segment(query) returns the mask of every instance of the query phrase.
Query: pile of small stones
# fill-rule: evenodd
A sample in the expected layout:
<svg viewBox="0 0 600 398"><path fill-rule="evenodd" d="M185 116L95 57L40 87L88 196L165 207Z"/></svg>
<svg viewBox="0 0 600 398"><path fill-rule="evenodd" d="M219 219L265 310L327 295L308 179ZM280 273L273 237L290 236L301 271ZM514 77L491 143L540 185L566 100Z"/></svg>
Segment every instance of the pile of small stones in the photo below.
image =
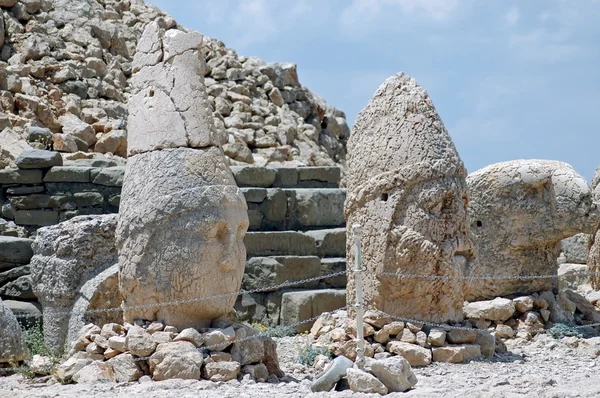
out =
<svg viewBox="0 0 600 398"><path fill-rule="evenodd" d="M131 94L132 61L140 34L149 22L156 20L163 29L177 28L183 30L176 21L151 4L145 4L143 0L94 0L84 1L60 0L0 0L0 148L14 152L10 157L0 152L0 169L10 165L26 143L37 149L51 149L65 153L88 152L110 153L122 157L127 157L127 102ZM345 141L350 133L344 113L326 104L324 100L300 85L295 64L266 63L257 58L240 56L217 40L205 36L202 52L205 59L200 62L216 127L227 131L230 140L223 148L234 164L250 164L288 163L295 166L335 165L345 162Z"/></svg>
<svg viewBox="0 0 600 398"><path fill-rule="evenodd" d="M134 325L126 323L122 325L115 323L106 324L101 327L90 323L81 329L78 339L73 343L67 360L54 368L49 357L34 356L30 364L31 370L38 375L50 374L63 383L72 382L81 383L102 381L107 382L126 382L150 380L158 381L176 378L198 380L202 379L219 382L245 378L256 382L277 381L283 374L279 367L276 351L276 344L272 339L265 337L247 338L259 334L256 330L248 326L239 324L229 324L221 321L213 322L214 327L197 330L192 327L179 331L173 326L166 326L160 322L136 321Z"/></svg>

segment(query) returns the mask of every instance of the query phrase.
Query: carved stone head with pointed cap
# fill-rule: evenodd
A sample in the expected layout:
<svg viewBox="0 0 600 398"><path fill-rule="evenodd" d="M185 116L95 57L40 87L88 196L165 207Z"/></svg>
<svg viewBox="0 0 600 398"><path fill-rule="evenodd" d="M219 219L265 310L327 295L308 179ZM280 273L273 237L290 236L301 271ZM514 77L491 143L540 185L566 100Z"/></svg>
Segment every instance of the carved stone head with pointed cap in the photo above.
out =
<svg viewBox="0 0 600 398"><path fill-rule="evenodd" d="M375 308L396 315L431 321L461 321L465 286L459 279L444 280L446 276L463 276L469 272L472 245L468 237L469 227L466 210L468 199L465 167L427 92L411 78L402 72L387 79L378 89L367 105L358 115L348 144L347 175L348 196L345 208L347 225L361 224L363 229L363 260L369 272L365 276L365 299ZM354 257L352 240L348 239L347 251L348 263L352 264ZM434 275L437 279L405 278L398 274ZM349 279L348 299L353 301L354 278Z"/></svg>

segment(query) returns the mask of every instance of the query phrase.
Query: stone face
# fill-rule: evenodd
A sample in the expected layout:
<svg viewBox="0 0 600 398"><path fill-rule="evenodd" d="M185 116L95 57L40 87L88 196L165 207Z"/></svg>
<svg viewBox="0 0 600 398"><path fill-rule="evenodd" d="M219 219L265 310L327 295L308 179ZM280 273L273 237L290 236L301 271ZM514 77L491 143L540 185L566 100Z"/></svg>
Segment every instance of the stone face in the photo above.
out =
<svg viewBox="0 0 600 398"><path fill-rule="evenodd" d="M8 306L7 307L0 298L0 363L15 362L24 360L28 355L28 350L22 338L22 330L15 316Z"/></svg>
<svg viewBox="0 0 600 398"><path fill-rule="evenodd" d="M33 246L34 255L31 261L31 269L34 292L38 298L44 310L44 338L47 348L61 353L68 333L69 315L57 315L53 313L70 311L77 300L78 293L84 284L104 271L117 262L117 253L114 242L115 230L117 223L117 215L105 215L103 216L80 216L59 224L38 230Z"/></svg>
<svg viewBox="0 0 600 398"><path fill-rule="evenodd" d="M417 379L408 361L401 356L388 357L389 358L372 361L370 364L372 373L385 385L389 392L403 392L413 387L417 384Z"/></svg>
<svg viewBox="0 0 600 398"><path fill-rule="evenodd" d="M193 344L187 341L176 342L159 344L154 353L149 360L150 370L152 374L153 380L157 381L175 378L200 380L203 357Z"/></svg>
<svg viewBox="0 0 600 398"><path fill-rule="evenodd" d="M148 152L129 158L121 199L117 243L120 255L120 284L125 304L129 306L143 304L174 301L237 292L242 282L246 254L243 239L248 226L247 209L242 193L235 185L220 148L213 147L206 149L179 148ZM236 296L202 301L169 308L153 308L125 312L125 320L142 319L158 320L181 329L188 327L203 327L211 320L227 313L233 308Z"/></svg>
<svg viewBox="0 0 600 398"><path fill-rule="evenodd" d="M514 303L508 299L498 297L493 300L487 301L480 301L467 303L464 307L465 316L470 319L479 319L481 318L493 321L505 321L511 317L516 311Z"/></svg>
<svg viewBox="0 0 600 398"><path fill-rule="evenodd" d="M18 168L22 169L26 169L49 168L55 166L62 166L63 162L61 155L59 153L45 150L32 149L23 151L17 158L15 162Z"/></svg>
<svg viewBox="0 0 600 398"><path fill-rule="evenodd" d="M468 199L465 167L428 94L410 77L400 73L386 80L358 116L348 143L347 198L345 208L347 227L347 252L348 264L354 264L354 251L351 226L358 223L362 226L363 246L363 261L370 271L365 278L365 298L378 309L398 316L413 316L419 319L438 322L462 320L465 288L459 280L444 281L443 276L458 277L470 274L472 244L467 236L469 231L466 210ZM394 275L400 273L436 275L441 279L401 278ZM354 281L351 274L348 283L348 302L354 302ZM393 275L377 275L385 272Z"/></svg>
<svg viewBox="0 0 600 398"><path fill-rule="evenodd" d="M200 148L223 143L224 136L215 128L206 95L206 89L201 71L201 53L202 35L196 32L186 33L175 29L166 31L162 30L156 22L151 22L145 29L139 42L133 65L138 71L134 74L132 84L135 92L129 101L128 134L128 154L131 155L159 149L183 147Z"/></svg>
<svg viewBox="0 0 600 398"><path fill-rule="evenodd" d="M387 387L379 380L374 376L368 373L358 369L350 368L346 370L346 375L350 388L353 392L368 393L374 393L384 395L388 393Z"/></svg>
<svg viewBox="0 0 600 398"><path fill-rule="evenodd" d="M502 277L520 275L556 275L560 240L579 233L592 233L600 218L600 213L592 201L592 192L586 180L569 165L562 162L546 160L518 160L494 164L470 174L467 179L471 195L469 210L472 237L478 249L479 263L473 275L480 275ZM479 281L472 283L472 291L467 300L478 300L515 294L526 294L552 289L552 279L504 279Z"/></svg>

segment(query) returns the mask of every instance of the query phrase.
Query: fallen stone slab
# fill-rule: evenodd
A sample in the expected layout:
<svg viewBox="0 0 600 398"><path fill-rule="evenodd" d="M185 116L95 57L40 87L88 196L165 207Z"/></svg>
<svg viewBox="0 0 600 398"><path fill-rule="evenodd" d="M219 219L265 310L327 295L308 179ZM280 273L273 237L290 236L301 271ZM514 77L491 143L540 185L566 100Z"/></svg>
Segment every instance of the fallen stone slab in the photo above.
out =
<svg viewBox="0 0 600 398"><path fill-rule="evenodd" d="M16 164L19 169L35 169L50 168L54 166L62 166L63 162L62 156L58 152L36 149L22 151L15 161Z"/></svg>

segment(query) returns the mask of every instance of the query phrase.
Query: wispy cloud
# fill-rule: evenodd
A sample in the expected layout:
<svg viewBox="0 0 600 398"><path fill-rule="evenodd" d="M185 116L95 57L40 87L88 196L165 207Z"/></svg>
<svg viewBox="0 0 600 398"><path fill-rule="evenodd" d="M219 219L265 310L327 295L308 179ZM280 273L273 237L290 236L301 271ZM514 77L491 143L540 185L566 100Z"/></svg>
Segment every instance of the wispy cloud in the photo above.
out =
<svg viewBox="0 0 600 398"><path fill-rule="evenodd" d="M517 24L520 19L520 12L518 7L516 6L512 6L506 13L503 17L504 22L508 24L509 26L513 26Z"/></svg>

